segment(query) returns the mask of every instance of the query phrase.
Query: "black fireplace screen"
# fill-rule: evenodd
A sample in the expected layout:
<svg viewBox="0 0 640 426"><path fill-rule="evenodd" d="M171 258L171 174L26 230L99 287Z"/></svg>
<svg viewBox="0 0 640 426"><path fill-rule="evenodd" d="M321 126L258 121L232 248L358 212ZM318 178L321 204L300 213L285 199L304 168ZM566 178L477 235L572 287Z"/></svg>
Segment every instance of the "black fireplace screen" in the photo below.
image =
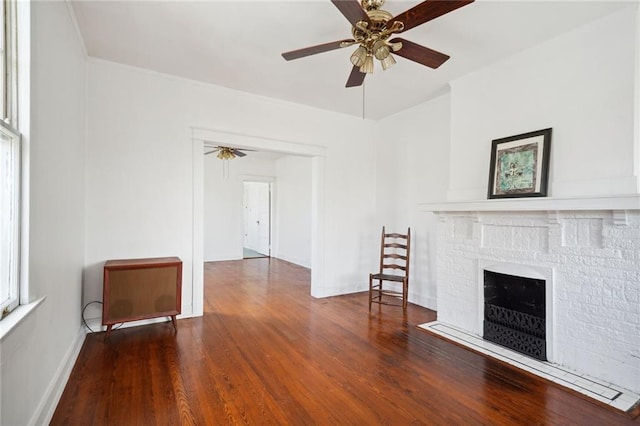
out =
<svg viewBox="0 0 640 426"><path fill-rule="evenodd" d="M534 358L546 361L546 345L545 330L546 326L545 301L545 281L534 279L484 271L484 338L488 340Z"/></svg>

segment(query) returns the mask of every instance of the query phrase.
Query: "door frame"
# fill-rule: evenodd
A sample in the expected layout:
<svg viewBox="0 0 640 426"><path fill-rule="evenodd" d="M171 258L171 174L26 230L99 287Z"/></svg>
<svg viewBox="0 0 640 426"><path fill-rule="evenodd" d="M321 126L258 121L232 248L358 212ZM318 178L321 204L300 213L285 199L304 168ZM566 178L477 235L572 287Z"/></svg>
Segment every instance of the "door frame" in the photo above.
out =
<svg viewBox="0 0 640 426"><path fill-rule="evenodd" d="M191 127L191 135L193 163L192 176L193 180L192 211L193 215L192 228L192 257L191 261L192 271L191 295L193 316L202 316L204 309L204 158L204 143L208 142L217 145L228 145L239 148L254 149L312 158L311 217L311 295L315 297L321 297L326 275L325 248L325 171L326 147L306 143L302 141L294 142L237 133L221 130Z"/></svg>

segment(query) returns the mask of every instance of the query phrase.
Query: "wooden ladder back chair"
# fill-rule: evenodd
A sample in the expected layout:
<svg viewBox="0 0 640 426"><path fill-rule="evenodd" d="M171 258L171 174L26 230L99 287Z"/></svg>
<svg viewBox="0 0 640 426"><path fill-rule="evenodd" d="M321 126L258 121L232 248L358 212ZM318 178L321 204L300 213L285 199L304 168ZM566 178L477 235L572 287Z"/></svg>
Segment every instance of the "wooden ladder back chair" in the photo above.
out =
<svg viewBox="0 0 640 426"><path fill-rule="evenodd" d="M370 311L372 303L401 306L406 310L407 304L409 273L411 236L409 227L406 234L390 233L385 233L385 228L383 225L381 240L380 265L380 269L378 273L371 273L369 279L369 309ZM393 285L389 284L385 288L382 284L386 281L393 283ZM398 304L399 299L402 304ZM373 281L377 281L376 285ZM397 288L401 285L401 289Z"/></svg>

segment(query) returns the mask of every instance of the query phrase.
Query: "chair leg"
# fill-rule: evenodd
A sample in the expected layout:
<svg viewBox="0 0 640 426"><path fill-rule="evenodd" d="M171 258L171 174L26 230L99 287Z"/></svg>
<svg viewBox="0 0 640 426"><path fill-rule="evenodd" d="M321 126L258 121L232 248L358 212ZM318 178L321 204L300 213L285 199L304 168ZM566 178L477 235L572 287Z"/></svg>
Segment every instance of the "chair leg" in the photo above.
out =
<svg viewBox="0 0 640 426"><path fill-rule="evenodd" d="M403 281L403 308L405 311L407 307L408 289L408 283L406 279L404 280Z"/></svg>
<svg viewBox="0 0 640 426"><path fill-rule="evenodd" d="M372 274L370 274L369 279L369 311L371 311L372 299Z"/></svg>

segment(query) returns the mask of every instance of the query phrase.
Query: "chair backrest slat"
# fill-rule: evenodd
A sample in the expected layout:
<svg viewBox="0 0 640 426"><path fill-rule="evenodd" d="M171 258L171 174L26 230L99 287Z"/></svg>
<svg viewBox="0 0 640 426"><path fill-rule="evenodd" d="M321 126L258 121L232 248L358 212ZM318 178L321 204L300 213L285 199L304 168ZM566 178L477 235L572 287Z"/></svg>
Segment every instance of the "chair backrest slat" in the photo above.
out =
<svg viewBox="0 0 640 426"><path fill-rule="evenodd" d="M392 233L388 233L390 234L385 234L385 237L388 238L401 238L406 239L407 237L407 235L406 234Z"/></svg>
<svg viewBox="0 0 640 426"><path fill-rule="evenodd" d="M397 259L406 260L406 255L401 255L396 253L392 253L390 254L384 254L383 257L386 258Z"/></svg>
<svg viewBox="0 0 640 426"><path fill-rule="evenodd" d="M401 270L408 279L409 272L410 250L410 229L409 227L406 234L394 233L385 233L385 229L384 225L382 229L381 242L380 269L380 273L383 273L385 269L396 270Z"/></svg>
<svg viewBox="0 0 640 426"><path fill-rule="evenodd" d="M407 246L406 244L392 243L385 243L384 247L387 248L396 248L404 250L406 250Z"/></svg>
<svg viewBox="0 0 640 426"><path fill-rule="evenodd" d="M395 264L384 264L383 270L384 269L395 269L406 270L406 266L399 265Z"/></svg>

